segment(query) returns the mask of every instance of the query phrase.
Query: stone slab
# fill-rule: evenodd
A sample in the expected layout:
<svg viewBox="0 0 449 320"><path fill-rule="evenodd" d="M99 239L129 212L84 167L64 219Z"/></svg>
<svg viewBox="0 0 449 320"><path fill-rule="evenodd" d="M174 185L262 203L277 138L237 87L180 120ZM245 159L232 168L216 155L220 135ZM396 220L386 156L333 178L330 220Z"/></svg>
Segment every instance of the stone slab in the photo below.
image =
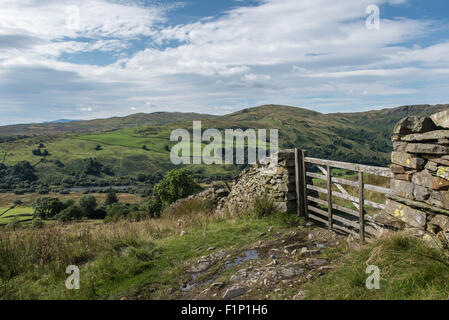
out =
<svg viewBox="0 0 449 320"><path fill-rule="evenodd" d="M429 117L424 117L410 116L404 118L395 126L394 130L394 134L402 134L421 133L431 131L437 128L434 123Z"/></svg>
<svg viewBox="0 0 449 320"><path fill-rule="evenodd" d="M430 117L436 126L443 128L449 128L449 109L448 109L432 115Z"/></svg>
<svg viewBox="0 0 449 320"><path fill-rule="evenodd" d="M435 154L440 155L438 154L444 155L449 154L449 147L445 146L441 146L436 144L414 143L409 143L404 146L401 151L404 151L409 153L424 154Z"/></svg>
<svg viewBox="0 0 449 320"><path fill-rule="evenodd" d="M422 158L415 155L403 152L392 152L391 157L391 159L392 163L400 165L408 168L415 169L419 169L419 170L423 168L425 164L425 160Z"/></svg>
<svg viewBox="0 0 449 320"><path fill-rule="evenodd" d="M428 170L423 170L423 171L415 173L412 178L412 182L417 185L425 187L431 189L436 190L445 189L449 188L449 181L432 175Z"/></svg>
<svg viewBox="0 0 449 320"><path fill-rule="evenodd" d="M399 219L409 225L416 228L423 229L425 228L427 217L426 213L419 210L413 208L402 203L389 199L387 199L385 212Z"/></svg>

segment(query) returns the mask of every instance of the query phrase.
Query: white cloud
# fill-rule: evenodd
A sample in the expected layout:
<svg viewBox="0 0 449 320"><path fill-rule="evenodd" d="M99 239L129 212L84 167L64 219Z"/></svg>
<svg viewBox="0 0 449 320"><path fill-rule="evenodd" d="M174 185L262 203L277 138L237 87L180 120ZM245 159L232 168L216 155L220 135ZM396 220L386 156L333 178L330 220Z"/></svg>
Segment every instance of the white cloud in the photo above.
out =
<svg viewBox="0 0 449 320"><path fill-rule="evenodd" d="M254 6L238 7L217 18L202 19L193 23L172 26L163 23L169 18L169 8L160 6L140 6L131 1L83 0L76 2L80 9L80 30L66 28L66 7L76 3L66 0L3 0L0 12L0 87L0 111L7 105L17 105L23 109L52 107L56 112L69 113L75 110L97 116L123 115L133 109L122 106L141 105L147 110L188 111L221 113L225 110L234 110L243 104L282 103L328 110L335 108L357 108L361 105L389 105L417 97L421 99L448 99L449 39L444 39L430 45L412 46L415 41L435 30L435 22L409 19L382 20L380 30L369 30L365 27L366 5L403 4L406 0L301 0L265 0ZM67 62L61 55L97 52L120 57L116 62L103 66ZM129 56L136 41L146 46ZM26 95L18 89L24 82L31 93ZM26 72L26 77L14 79L18 72ZM415 84L423 79L427 81L421 87ZM47 74L60 80L51 81Z"/></svg>

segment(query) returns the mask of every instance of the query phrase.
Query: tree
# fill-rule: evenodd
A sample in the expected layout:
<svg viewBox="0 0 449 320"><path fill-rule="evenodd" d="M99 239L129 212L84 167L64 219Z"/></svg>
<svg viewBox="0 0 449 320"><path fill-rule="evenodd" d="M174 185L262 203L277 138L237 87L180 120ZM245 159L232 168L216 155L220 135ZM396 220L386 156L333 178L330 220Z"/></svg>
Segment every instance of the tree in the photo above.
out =
<svg viewBox="0 0 449 320"><path fill-rule="evenodd" d="M19 180L24 181L36 181L38 177L34 174L35 170L33 166L27 161L21 161L17 163L11 168L11 174L9 175L12 175Z"/></svg>
<svg viewBox="0 0 449 320"><path fill-rule="evenodd" d="M79 206L83 212L83 216L87 217L88 218L94 218L95 214L95 211L97 207L97 202L95 197L91 195L87 195L89 196L84 196L80 198L79 202Z"/></svg>
<svg viewBox="0 0 449 320"><path fill-rule="evenodd" d="M69 222L75 220L80 220L83 214L83 211L79 206L73 205L69 207L60 212L57 216L57 219L63 222Z"/></svg>
<svg viewBox="0 0 449 320"><path fill-rule="evenodd" d="M118 199L115 192L111 189L110 189L107 195L105 202L105 206L108 206L118 202Z"/></svg>
<svg viewBox="0 0 449 320"><path fill-rule="evenodd" d="M158 194L164 206L167 206L179 199L185 198L197 192L202 190L201 186L191 177L185 169L174 169L169 172L162 181L155 186L154 189Z"/></svg>
<svg viewBox="0 0 449 320"><path fill-rule="evenodd" d="M162 203L159 196L154 196L150 198L150 199L144 206L149 214L150 218L154 218L159 216L161 211L162 211Z"/></svg>
<svg viewBox="0 0 449 320"><path fill-rule="evenodd" d="M42 219L46 219L53 218L66 208L65 204L61 202L58 198L42 197L36 199L32 205L34 211L34 215Z"/></svg>

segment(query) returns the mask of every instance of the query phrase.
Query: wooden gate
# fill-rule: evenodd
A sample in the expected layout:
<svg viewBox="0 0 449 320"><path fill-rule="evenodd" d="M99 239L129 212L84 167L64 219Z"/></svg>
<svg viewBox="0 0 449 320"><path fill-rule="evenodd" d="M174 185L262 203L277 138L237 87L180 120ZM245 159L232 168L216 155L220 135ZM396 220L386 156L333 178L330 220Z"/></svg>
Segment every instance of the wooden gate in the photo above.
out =
<svg viewBox="0 0 449 320"><path fill-rule="evenodd" d="M365 207L369 207L377 209L384 209L386 205L366 199L364 191L367 190L385 195L389 193L391 189L383 187L364 183L364 174L368 174L382 177L391 178L392 174L389 168L372 166L313 158L306 156L306 152L298 148L295 150L296 172L296 188L298 204L298 215L323 223L331 230L335 229L352 234L364 242L365 238ZM357 181L350 180L332 175L332 168L337 168L352 171L357 173L358 177ZM333 197L342 199L352 205L345 206L341 204L337 204ZM348 186L357 191L357 196L350 194L342 185ZM324 181L326 188L314 185L314 179ZM311 165L315 166L317 170L309 170ZM322 198L318 197L321 193ZM351 209L352 206L357 209Z"/></svg>

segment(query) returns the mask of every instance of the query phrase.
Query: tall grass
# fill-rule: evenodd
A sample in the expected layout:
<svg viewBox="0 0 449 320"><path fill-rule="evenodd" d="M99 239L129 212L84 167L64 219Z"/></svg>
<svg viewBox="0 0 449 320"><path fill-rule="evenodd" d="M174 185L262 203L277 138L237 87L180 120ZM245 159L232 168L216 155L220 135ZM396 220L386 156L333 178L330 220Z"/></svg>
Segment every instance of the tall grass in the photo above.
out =
<svg viewBox="0 0 449 320"><path fill-rule="evenodd" d="M397 300L414 299L449 299L449 257L447 251L435 248L431 248L421 239L400 234L394 234L387 237L380 239L358 251L354 251L346 257L339 268L306 287L306 299L313 299L393 299ZM370 265L376 265L380 270L380 290L368 290L365 285L367 277L366 268Z"/></svg>

